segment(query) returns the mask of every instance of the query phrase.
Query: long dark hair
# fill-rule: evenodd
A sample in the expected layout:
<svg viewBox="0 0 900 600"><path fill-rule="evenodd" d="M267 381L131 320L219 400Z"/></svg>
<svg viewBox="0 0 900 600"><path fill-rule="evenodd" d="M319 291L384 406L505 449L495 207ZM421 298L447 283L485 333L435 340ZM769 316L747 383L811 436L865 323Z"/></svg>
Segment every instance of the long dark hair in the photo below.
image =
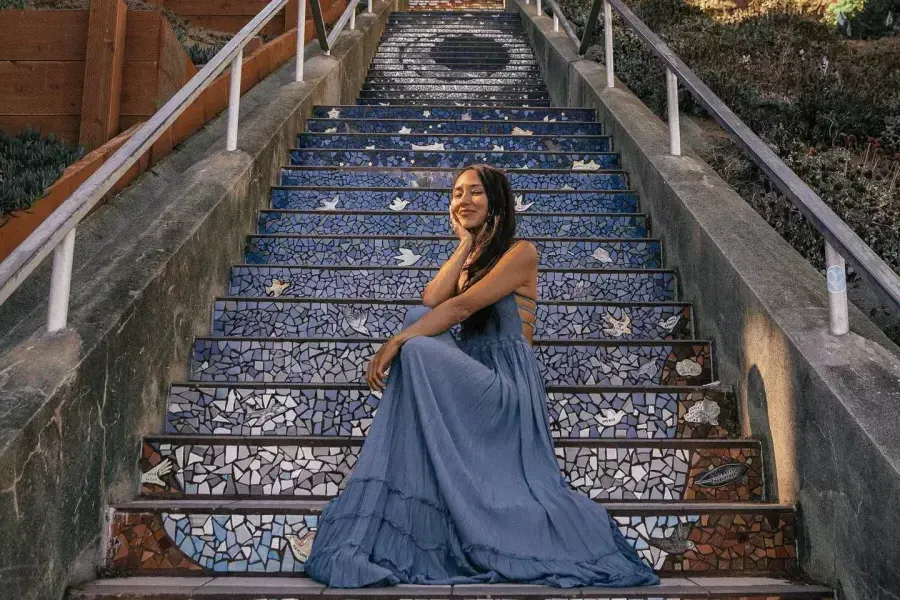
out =
<svg viewBox="0 0 900 600"><path fill-rule="evenodd" d="M460 176L470 170L475 171L487 195L488 203L486 220L480 230L475 236L473 247L471 252L474 258L466 268L466 282L460 291L461 293L476 283L487 275L513 243L516 230L515 201L508 179L504 172L491 166L483 164L473 164L461 169L453 181L453 187ZM483 330L489 314L486 307L470 316L463 325L464 330Z"/></svg>

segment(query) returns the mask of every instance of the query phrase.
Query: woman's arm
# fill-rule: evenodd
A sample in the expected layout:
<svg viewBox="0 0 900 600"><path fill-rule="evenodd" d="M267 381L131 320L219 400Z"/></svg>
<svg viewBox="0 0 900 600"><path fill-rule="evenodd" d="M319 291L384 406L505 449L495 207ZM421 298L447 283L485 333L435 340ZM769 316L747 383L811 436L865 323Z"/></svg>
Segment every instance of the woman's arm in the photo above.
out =
<svg viewBox="0 0 900 600"><path fill-rule="evenodd" d="M487 275L464 292L445 301L423 316L419 320L384 343L370 363L366 379L371 390L380 390L384 388L384 373L406 340L416 336L429 336L438 334L463 321L475 312L496 302L532 279L537 271L538 255L536 247L530 242L525 241L517 244L506 253L490 271Z"/></svg>
<svg viewBox="0 0 900 600"><path fill-rule="evenodd" d="M456 249L449 259L444 263L435 277L424 289L422 295L423 304L428 307L433 308L439 305L455 295L460 274L473 245L473 240L471 236L461 239Z"/></svg>
<svg viewBox="0 0 900 600"><path fill-rule="evenodd" d="M401 344L411 337L422 335L436 335L461 322L477 311L496 302L529 281L537 269L538 257L536 247L530 242L519 242L503 256L487 275L464 292L443 302L415 323L392 338Z"/></svg>

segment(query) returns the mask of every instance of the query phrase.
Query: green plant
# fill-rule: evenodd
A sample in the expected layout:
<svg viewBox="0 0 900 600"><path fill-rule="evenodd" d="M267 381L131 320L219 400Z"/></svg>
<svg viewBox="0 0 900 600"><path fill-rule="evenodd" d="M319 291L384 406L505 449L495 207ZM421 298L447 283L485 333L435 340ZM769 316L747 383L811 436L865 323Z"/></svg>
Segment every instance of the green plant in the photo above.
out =
<svg viewBox="0 0 900 600"><path fill-rule="evenodd" d="M83 149L73 147L51 135L41 138L39 131L27 130L20 134L11 137L0 131L0 224L12 212L28 209L43 195L45 189L58 179L65 168L83 155Z"/></svg>

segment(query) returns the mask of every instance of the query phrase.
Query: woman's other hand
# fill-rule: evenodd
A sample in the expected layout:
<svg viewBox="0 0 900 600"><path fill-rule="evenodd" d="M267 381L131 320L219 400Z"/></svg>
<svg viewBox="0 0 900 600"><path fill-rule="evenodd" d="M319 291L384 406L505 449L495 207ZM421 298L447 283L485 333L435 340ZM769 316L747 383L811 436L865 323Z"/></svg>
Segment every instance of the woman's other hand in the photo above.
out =
<svg viewBox="0 0 900 600"><path fill-rule="evenodd" d="M369 388L374 391L383 391L385 387L386 372L397 355L401 345L395 337L392 337L383 344L370 361L367 372L366 380Z"/></svg>

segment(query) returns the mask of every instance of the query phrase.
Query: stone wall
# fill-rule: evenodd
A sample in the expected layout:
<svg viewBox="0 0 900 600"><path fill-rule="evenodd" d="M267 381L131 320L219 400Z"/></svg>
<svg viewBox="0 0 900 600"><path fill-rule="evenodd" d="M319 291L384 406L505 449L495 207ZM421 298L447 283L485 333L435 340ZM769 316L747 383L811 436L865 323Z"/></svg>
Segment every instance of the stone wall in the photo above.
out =
<svg viewBox="0 0 900 600"><path fill-rule="evenodd" d="M161 431L168 382L185 378L193 336L208 332L211 300L224 291L230 265L241 261L245 235L254 229L257 210L268 204L269 191L315 104L353 103L395 2L376 1L374 15L359 14L356 31L343 32L330 56L324 56L315 43L308 46L304 83L293 83L294 63L289 63L242 98L238 152L224 152L224 116L211 123L78 228L69 330L53 337L41 333L46 311L49 260L0 309L0 532L0 597L21 600L59 600L68 585L94 577L101 562L107 504L134 498L138 494L137 469L141 436Z"/></svg>
<svg viewBox="0 0 900 600"><path fill-rule="evenodd" d="M684 300L695 303L699 337L713 339L719 380L736 388L741 404L744 435L763 441L770 498L797 505L800 517L799 553L805 573L836 588L848 600L900 599L900 361L897 348L859 310L851 309L851 334L835 338L827 331L828 302L824 279L687 146L681 158L668 155L668 127L620 83L608 90L604 65L581 59L564 33L553 33L551 17L534 18L535 6L516 0L525 25L556 105L594 107L612 136L644 210L650 213L655 234L663 239L668 265L678 270Z"/></svg>

